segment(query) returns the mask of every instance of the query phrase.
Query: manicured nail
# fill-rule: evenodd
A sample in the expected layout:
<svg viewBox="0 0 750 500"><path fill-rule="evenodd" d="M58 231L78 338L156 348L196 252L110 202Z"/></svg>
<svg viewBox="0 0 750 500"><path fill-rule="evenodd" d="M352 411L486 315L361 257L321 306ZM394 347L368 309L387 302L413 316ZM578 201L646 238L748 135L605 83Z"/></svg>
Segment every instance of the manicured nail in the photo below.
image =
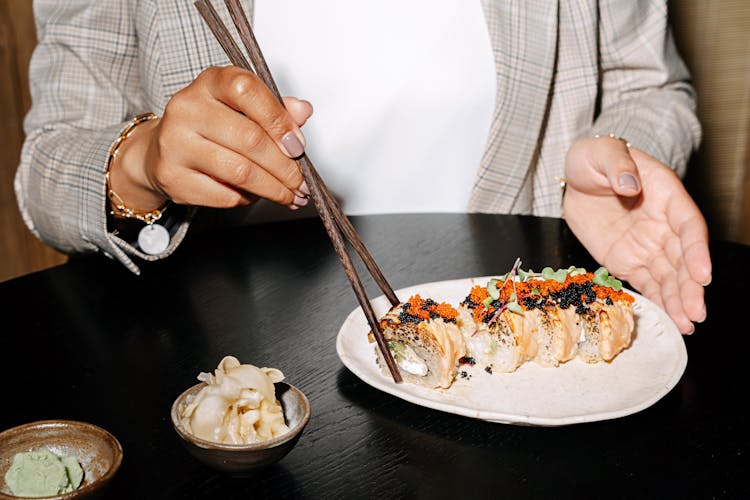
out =
<svg viewBox="0 0 750 500"><path fill-rule="evenodd" d="M288 156L292 158L296 158L300 156L304 153L304 146L302 141L295 132L291 131L283 136L281 140L282 144L285 149Z"/></svg>
<svg viewBox="0 0 750 500"><path fill-rule="evenodd" d="M712 279L712 275L711 275L706 282L702 284L703 287L707 286L711 283Z"/></svg>
<svg viewBox="0 0 750 500"><path fill-rule="evenodd" d="M707 316L707 312L705 304L704 304L702 309L702 313L701 314L700 319L697 320L698 323L702 323L706 320Z"/></svg>
<svg viewBox="0 0 750 500"><path fill-rule="evenodd" d="M631 189L636 192L639 188L638 180L630 173L625 172L618 177L619 187L624 188Z"/></svg>
<svg viewBox="0 0 750 500"><path fill-rule="evenodd" d="M311 193L307 184L305 180L304 182L304 179L302 183L298 188L299 191L306 196L310 196Z"/></svg>
<svg viewBox="0 0 750 500"><path fill-rule="evenodd" d="M298 210L300 207L296 205L292 204L291 204L287 207L291 210Z"/></svg>
<svg viewBox="0 0 750 500"><path fill-rule="evenodd" d="M695 325L691 323L691 325L689 331L686 332L685 335L692 335L695 331Z"/></svg>
<svg viewBox="0 0 750 500"><path fill-rule="evenodd" d="M298 207L302 207L307 205L309 200L305 197L303 197L295 196L294 199L293 204Z"/></svg>

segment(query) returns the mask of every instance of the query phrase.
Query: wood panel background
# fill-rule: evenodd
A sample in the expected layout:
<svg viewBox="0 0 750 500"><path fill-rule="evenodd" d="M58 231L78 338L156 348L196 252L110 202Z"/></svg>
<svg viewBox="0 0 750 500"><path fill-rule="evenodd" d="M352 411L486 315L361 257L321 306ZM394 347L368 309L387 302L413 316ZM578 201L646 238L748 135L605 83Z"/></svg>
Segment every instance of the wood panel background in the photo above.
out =
<svg viewBox="0 0 750 500"><path fill-rule="evenodd" d="M698 112L704 131L703 141L684 182L706 216L712 237L750 243L750 180L746 181L750 167L747 148L750 135L750 0L673 0L669 2L672 25L680 52L691 71L698 94Z"/></svg>
<svg viewBox="0 0 750 500"><path fill-rule="evenodd" d="M750 243L750 0L670 0L670 16L679 48L692 72L699 99L699 115L704 128L704 139L700 150L696 155L685 182L706 216L712 237ZM0 150L0 281L62 263L65 257L39 242L25 227L18 212L12 185L23 139L22 119L30 104L27 76L28 62L36 40L30 0L0 0L0 76Z"/></svg>
<svg viewBox="0 0 750 500"><path fill-rule="evenodd" d="M30 105L28 86L28 63L36 41L31 0L0 0L0 76L0 128L0 281L60 264L65 261L65 257L42 243L31 234L22 221L13 190L13 179L20 155L23 139L22 120Z"/></svg>

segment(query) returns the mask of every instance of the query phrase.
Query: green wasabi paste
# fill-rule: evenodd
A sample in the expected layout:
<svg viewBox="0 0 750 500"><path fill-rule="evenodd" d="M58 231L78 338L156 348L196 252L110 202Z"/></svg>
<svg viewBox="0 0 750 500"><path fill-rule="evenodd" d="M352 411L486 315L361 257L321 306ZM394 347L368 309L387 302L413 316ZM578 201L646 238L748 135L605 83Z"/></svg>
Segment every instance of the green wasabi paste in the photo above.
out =
<svg viewBox="0 0 750 500"><path fill-rule="evenodd" d="M61 457L55 454L48 449L43 448L36 450L18 453L14 456L12 464L5 476L5 481L13 495L25 497L40 497L51 496L71 492L80 486L83 478L83 471L76 459L70 455Z"/></svg>

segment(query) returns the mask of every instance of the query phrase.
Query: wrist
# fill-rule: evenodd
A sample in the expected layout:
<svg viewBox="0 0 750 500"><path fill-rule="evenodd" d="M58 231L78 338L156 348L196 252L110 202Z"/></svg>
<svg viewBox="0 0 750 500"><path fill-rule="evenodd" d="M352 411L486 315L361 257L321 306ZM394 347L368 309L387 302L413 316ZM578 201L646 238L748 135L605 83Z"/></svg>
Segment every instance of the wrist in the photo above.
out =
<svg viewBox="0 0 750 500"><path fill-rule="evenodd" d="M132 130L127 139L122 142L109 166L109 189L115 192L125 206L136 212L148 212L163 206L169 199L151 185L146 170L149 160L148 155L150 141L161 119L155 118L140 124Z"/></svg>

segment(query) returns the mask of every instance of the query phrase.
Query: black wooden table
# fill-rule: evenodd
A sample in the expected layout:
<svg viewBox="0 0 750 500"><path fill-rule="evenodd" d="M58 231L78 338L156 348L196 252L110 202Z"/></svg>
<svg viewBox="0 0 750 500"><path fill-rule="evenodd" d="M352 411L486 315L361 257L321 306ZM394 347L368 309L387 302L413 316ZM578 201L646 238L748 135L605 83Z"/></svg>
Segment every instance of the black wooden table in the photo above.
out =
<svg viewBox="0 0 750 500"><path fill-rule="evenodd" d="M687 369L678 385L658 403L642 412L619 419L561 427L523 427L489 423L420 407L369 387L346 369L336 355L335 342L339 326L358 304L319 220L307 219L191 236L170 259L143 267L140 278L102 256L77 257L64 266L0 284L0 362L3 386L0 408L0 430L31 421L55 418L82 420L104 427L117 437L124 448L124 461L109 491L110 498L442 498L721 498L750 496L750 429L743 405L747 396L749 334L741 313L748 302L743 277L750 258L750 248L732 243L712 242L713 282L707 289L708 320L686 339L689 359ZM247 479L230 479L203 466L186 452L170 424L169 409L175 397L229 353L248 363L281 368L289 382L303 390L311 400L312 418L296 448L285 459ZM560 220L527 217L454 214L352 217L354 224L395 289L424 282L505 273L518 255L529 268L596 265ZM372 296L380 294L369 276L364 282Z"/></svg>

